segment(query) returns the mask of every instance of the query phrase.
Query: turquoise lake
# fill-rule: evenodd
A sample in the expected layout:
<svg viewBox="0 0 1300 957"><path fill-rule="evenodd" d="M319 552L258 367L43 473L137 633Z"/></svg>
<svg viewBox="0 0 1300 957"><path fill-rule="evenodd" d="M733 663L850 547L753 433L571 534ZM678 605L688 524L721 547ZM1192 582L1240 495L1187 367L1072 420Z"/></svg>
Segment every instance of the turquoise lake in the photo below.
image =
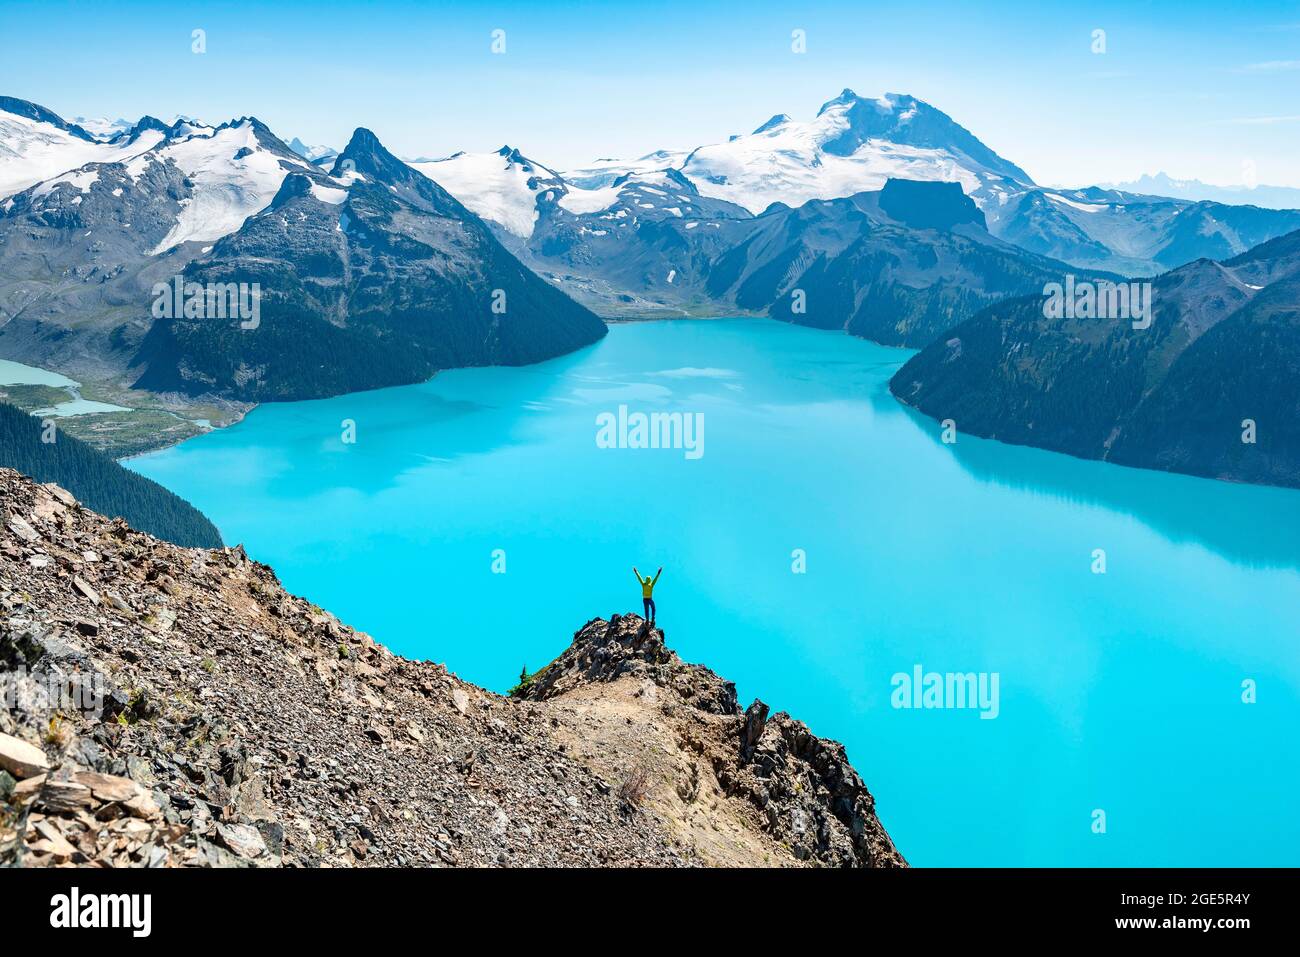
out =
<svg viewBox="0 0 1300 957"><path fill-rule="evenodd" d="M914 865L1300 865L1300 493L1122 468L963 436L944 445L938 424L897 404L886 385L909 352L762 319L621 324L596 346L534 367L452 370L424 384L255 409L242 423L126 464L189 499L297 592L406 656L438 660L463 677L500 691L557 655L588 618L642 610L631 568L665 568L654 597L670 646L736 682L743 706L756 696L846 745L899 849ZM598 448L596 416L627 411L701 413L704 454L689 459L683 449ZM895 673L997 673L997 718L969 708L903 709L891 706ZM1094 549L1105 550L1106 573L1094 574ZM1105 811L1105 833L1093 833L1096 810ZM1257 701L1244 703L1243 682L1253 682ZM495 551L504 552L505 574L493 573ZM345 419L355 424L355 442L344 442Z"/></svg>

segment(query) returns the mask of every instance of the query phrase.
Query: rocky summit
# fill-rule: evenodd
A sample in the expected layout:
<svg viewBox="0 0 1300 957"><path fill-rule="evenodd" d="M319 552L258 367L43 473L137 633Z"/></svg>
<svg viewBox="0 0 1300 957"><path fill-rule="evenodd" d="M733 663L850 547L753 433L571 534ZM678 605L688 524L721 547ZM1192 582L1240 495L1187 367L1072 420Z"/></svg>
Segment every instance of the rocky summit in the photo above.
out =
<svg viewBox="0 0 1300 957"><path fill-rule="evenodd" d="M742 710L733 685L701 666L683 663L664 643L663 632L633 614L589 621L556 660L503 697L461 680L437 663L406 660L281 587L271 569L248 558L240 547L210 550L173 546L84 508L66 491L0 468L0 866L232 866L906 866L875 814L873 798L837 743L815 737L804 724L757 701Z"/></svg>

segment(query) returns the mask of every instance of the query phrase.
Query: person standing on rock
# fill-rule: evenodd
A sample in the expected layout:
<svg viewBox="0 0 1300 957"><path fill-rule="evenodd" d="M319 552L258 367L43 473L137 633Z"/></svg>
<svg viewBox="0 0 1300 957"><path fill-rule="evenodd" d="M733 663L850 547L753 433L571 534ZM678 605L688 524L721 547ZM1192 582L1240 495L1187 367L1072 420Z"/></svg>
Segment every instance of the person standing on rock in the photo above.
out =
<svg viewBox="0 0 1300 957"><path fill-rule="evenodd" d="M655 621L655 606L652 596L654 587L663 571L661 565L653 579L641 576L635 565L633 570L642 589L645 618L652 626Z"/></svg>

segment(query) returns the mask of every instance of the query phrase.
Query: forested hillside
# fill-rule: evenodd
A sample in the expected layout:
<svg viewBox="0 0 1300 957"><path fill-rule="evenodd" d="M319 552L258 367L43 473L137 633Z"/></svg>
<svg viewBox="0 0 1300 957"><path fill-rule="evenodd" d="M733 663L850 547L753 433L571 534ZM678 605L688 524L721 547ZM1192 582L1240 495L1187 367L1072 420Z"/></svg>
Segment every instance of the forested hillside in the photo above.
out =
<svg viewBox="0 0 1300 957"><path fill-rule="evenodd" d="M156 483L124 468L111 458L63 432L53 431L53 442L42 440L50 437L41 421L11 405L0 403L0 467L14 468L39 482L53 482L67 490L88 507L104 515L123 518L134 527L181 546L213 548L223 546L218 530L204 515L187 502Z"/></svg>

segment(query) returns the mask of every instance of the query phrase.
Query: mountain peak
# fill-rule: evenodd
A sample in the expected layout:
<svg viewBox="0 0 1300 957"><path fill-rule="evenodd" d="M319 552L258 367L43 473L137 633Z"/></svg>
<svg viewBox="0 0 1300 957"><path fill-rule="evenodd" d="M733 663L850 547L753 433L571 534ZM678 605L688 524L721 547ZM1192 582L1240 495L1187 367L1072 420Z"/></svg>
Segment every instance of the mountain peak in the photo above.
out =
<svg viewBox="0 0 1300 957"><path fill-rule="evenodd" d="M516 164L525 169L525 171L531 171L532 165L530 161L516 148L511 147L507 144L502 146L495 154L506 159L507 163Z"/></svg>
<svg viewBox="0 0 1300 957"><path fill-rule="evenodd" d="M357 127L348 144L335 160L330 172L334 176L351 172L392 185L410 182L421 175L388 151L373 132L363 127Z"/></svg>
<svg viewBox="0 0 1300 957"><path fill-rule="evenodd" d="M363 162L368 166L383 164L385 160L395 159L382 145L375 134L367 128L357 127L348 143L335 162L335 167L331 172L337 175L350 162L360 170Z"/></svg>
<svg viewBox="0 0 1300 957"><path fill-rule="evenodd" d="M247 115L229 120L212 129L214 133L230 129L250 128L257 134L271 137L279 144L279 139L269 127L255 116ZM178 121L185 120L185 117L178 117ZM184 123L178 124L183 127Z"/></svg>
<svg viewBox="0 0 1300 957"><path fill-rule="evenodd" d="M151 130L167 134L172 130L170 126L157 118L147 114L142 116L124 136L129 141L134 141L144 132Z"/></svg>
<svg viewBox="0 0 1300 957"><path fill-rule="evenodd" d="M868 110L874 114L888 116L902 111L913 110L919 106L930 107L910 94L886 93L876 97L864 97L857 94L851 89L845 88L838 96L822 104L817 113L818 118L833 110L836 114L853 113L863 110Z"/></svg>
<svg viewBox="0 0 1300 957"><path fill-rule="evenodd" d="M754 135L769 131L790 122L791 118L787 113L779 113L772 117L753 131Z"/></svg>
<svg viewBox="0 0 1300 957"><path fill-rule="evenodd" d="M78 125L69 123L52 111L33 102L7 96L0 96L0 111L53 125L76 137L89 142L98 142L95 137Z"/></svg>
<svg viewBox="0 0 1300 957"><path fill-rule="evenodd" d="M820 116L828 110L834 107L853 103L859 100L857 94L851 89L847 87L842 90L840 94L822 104L818 111L817 116Z"/></svg>
<svg viewBox="0 0 1300 957"><path fill-rule="evenodd" d="M369 129L362 127L357 127L344 150L344 154L350 153L360 150L370 151L379 150L386 152L375 134Z"/></svg>
<svg viewBox="0 0 1300 957"><path fill-rule="evenodd" d="M286 175L277 193L267 209L277 209L293 199L307 195L311 192L312 180L307 176L301 173L294 172Z"/></svg>
<svg viewBox="0 0 1300 957"><path fill-rule="evenodd" d="M291 151L314 164L324 167L328 162L338 155L336 150L326 145L309 145L303 142L299 137L294 136L288 146Z"/></svg>
<svg viewBox="0 0 1300 957"><path fill-rule="evenodd" d="M827 135L821 147L832 155L849 156L869 140L878 139L925 149L943 150L973 162L991 172L1027 184L1032 184L1032 179L1019 167L1001 157L944 112L911 94L887 93L875 99L858 98L847 89L841 96L824 105L817 115Z"/></svg>

